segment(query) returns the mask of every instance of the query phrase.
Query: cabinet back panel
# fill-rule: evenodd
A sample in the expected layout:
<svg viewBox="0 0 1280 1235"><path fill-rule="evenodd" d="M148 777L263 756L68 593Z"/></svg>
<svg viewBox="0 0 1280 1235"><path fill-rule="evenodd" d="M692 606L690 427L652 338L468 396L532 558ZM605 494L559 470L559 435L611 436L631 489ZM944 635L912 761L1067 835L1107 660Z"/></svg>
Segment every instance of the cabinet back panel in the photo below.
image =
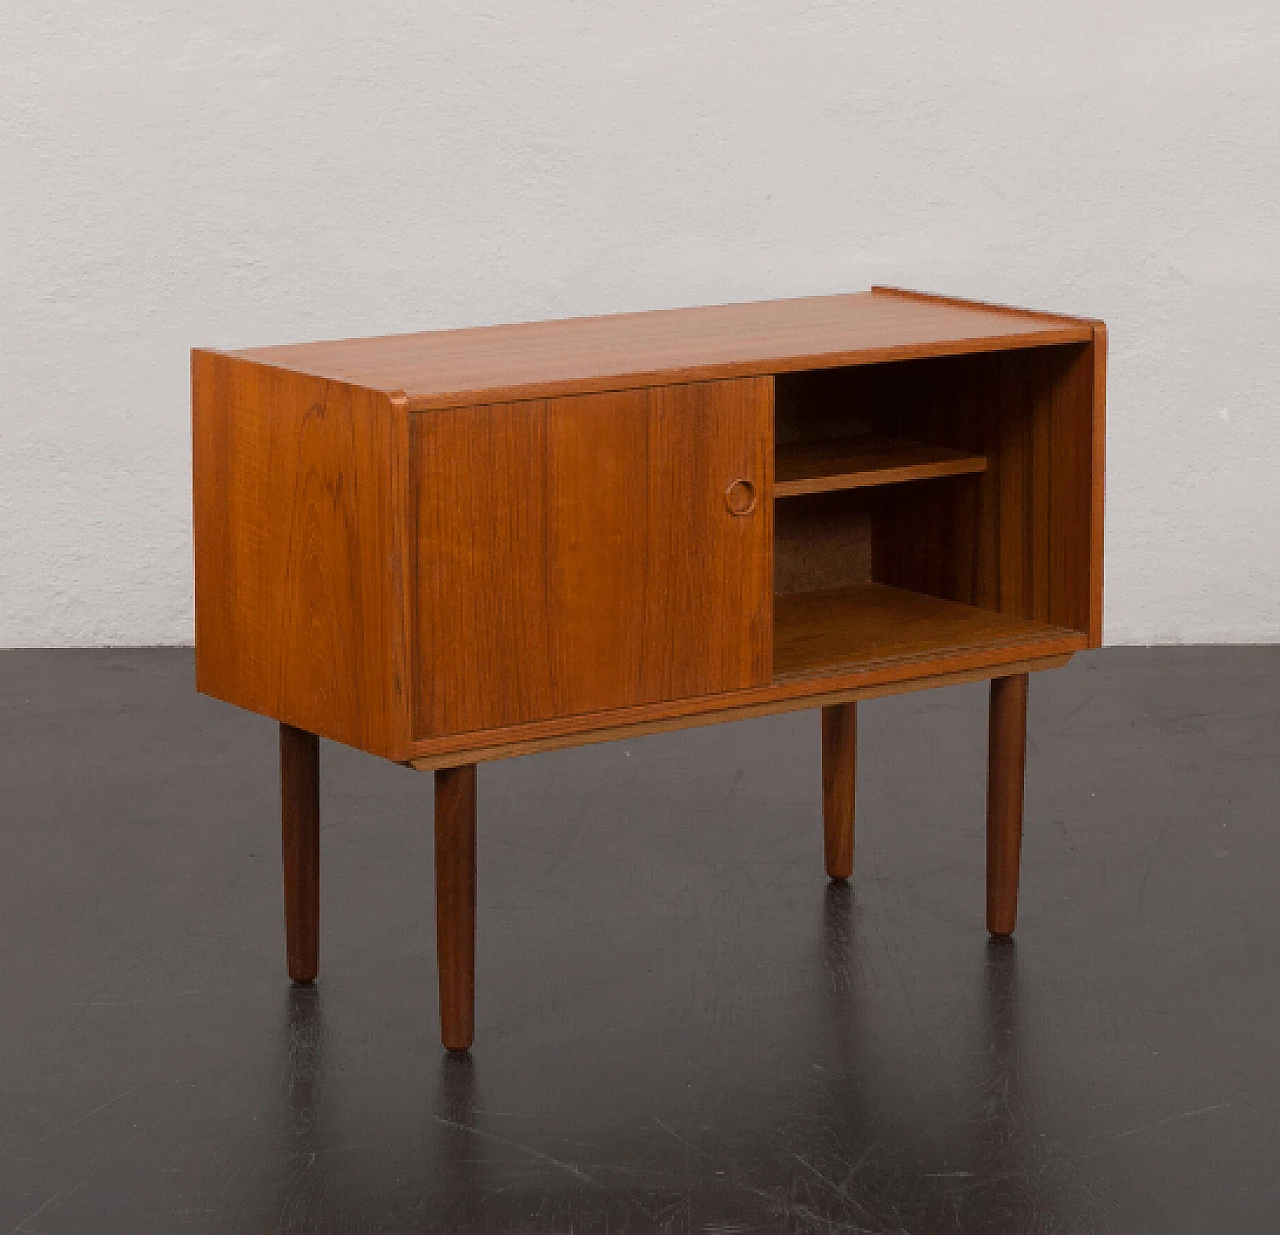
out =
<svg viewBox="0 0 1280 1235"><path fill-rule="evenodd" d="M873 576L876 496L856 490L786 498L775 503L775 539L774 592L781 596L843 587L871 581Z"/></svg>
<svg viewBox="0 0 1280 1235"><path fill-rule="evenodd" d="M737 689L768 682L771 671L772 383L764 377L430 411L411 416L410 450L417 547L416 734L438 736ZM754 513L735 517L726 506L725 489L739 477L753 481L758 497Z"/></svg>
<svg viewBox="0 0 1280 1235"><path fill-rule="evenodd" d="M901 368L882 364L780 374L775 377L775 436L779 444L843 437L872 432L876 425L878 412L883 409L886 368Z"/></svg>

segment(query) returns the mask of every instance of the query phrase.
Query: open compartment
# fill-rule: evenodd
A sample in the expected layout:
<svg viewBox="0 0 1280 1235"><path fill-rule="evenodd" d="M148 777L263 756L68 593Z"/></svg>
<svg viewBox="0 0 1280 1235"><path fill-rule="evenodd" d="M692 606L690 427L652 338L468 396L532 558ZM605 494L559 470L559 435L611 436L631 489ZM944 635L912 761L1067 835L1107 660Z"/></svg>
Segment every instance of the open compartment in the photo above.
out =
<svg viewBox="0 0 1280 1235"><path fill-rule="evenodd" d="M895 660L917 660L969 650L1023 648L1030 658L1070 634L1088 634L1093 367L1089 344L1057 345L786 374L775 377L775 526L774 679L844 671Z"/></svg>

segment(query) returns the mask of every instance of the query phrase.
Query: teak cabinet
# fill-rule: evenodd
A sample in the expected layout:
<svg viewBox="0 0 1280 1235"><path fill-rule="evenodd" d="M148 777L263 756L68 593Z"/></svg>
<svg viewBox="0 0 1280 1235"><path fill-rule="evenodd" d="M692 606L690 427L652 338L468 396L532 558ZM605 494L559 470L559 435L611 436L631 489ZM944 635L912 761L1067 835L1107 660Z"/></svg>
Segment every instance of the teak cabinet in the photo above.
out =
<svg viewBox="0 0 1280 1235"><path fill-rule="evenodd" d="M839 879L852 873L856 699L956 682L992 678L987 927L1008 935L1016 913L1028 672L1054 667L1101 639L1105 328L1100 322L877 288L868 293L192 355L197 688L281 722L287 951L291 977L312 980L318 959L318 735L436 774L437 931L444 1044L458 1050L472 1043L475 867L475 764L505 756L800 708L821 707L826 871Z"/></svg>

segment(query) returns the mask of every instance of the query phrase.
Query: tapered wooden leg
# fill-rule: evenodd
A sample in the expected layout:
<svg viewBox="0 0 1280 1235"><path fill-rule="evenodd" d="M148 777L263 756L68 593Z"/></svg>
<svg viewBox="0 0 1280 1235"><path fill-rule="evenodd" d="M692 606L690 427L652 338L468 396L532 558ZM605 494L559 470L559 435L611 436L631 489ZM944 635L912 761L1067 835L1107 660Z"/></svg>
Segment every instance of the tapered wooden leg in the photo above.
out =
<svg viewBox="0 0 1280 1235"><path fill-rule="evenodd" d="M987 822L987 928L993 936L1011 935L1016 925L1023 809L1028 685L1026 673L993 679L991 685L989 721L989 760Z"/></svg>
<svg viewBox="0 0 1280 1235"><path fill-rule="evenodd" d="M435 865L438 973L442 1042L447 1049L458 1051L470 1049L474 1034L474 984L476 880L476 766L472 764L435 772Z"/></svg>
<svg viewBox="0 0 1280 1235"><path fill-rule="evenodd" d="M822 707L822 774L825 866L827 874L834 879L846 879L852 875L855 807L856 751L856 703L851 702Z"/></svg>
<svg viewBox="0 0 1280 1235"><path fill-rule="evenodd" d="M297 982L310 983L317 977L319 944L319 741L316 735L282 723L280 727L282 834L287 961L289 977Z"/></svg>

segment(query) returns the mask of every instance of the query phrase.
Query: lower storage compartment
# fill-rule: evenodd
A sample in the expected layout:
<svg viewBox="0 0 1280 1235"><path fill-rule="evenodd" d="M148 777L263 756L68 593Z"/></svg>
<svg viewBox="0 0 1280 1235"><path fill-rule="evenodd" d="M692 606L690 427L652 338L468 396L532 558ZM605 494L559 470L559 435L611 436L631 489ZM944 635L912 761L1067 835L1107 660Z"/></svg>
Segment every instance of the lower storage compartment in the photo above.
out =
<svg viewBox="0 0 1280 1235"><path fill-rule="evenodd" d="M895 662L921 661L965 651L1024 646L1034 655L1038 644L1072 633L1050 625L875 582L865 582L837 588L774 596L774 681L843 672Z"/></svg>
<svg viewBox="0 0 1280 1235"><path fill-rule="evenodd" d="M773 654L773 681L933 659L983 649L1026 647L1035 656L1039 645L1081 632L1052 620L1046 604L1037 604L1036 573L1027 570L1025 557L1006 552L1002 579L998 519L991 518L987 535L974 516L981 506L980 477L962 475L920 483L801 496L776 501ZM1021 586L1024 572L1031 575L1031 586Z"/></svg>

